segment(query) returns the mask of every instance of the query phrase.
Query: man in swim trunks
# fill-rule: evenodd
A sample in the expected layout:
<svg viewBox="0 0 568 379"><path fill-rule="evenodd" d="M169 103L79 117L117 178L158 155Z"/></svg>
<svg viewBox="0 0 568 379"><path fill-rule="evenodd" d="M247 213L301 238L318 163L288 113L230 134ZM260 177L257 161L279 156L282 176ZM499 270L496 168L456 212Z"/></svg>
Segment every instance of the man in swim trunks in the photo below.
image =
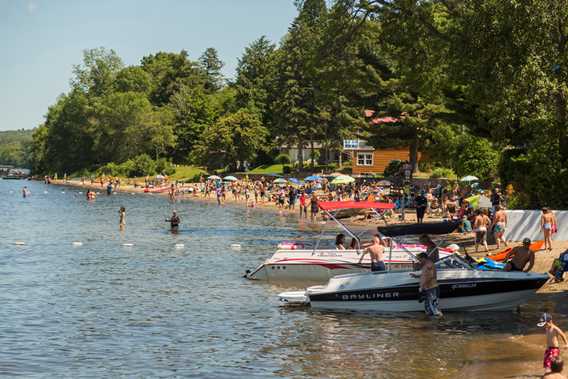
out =
<svg viewBox="0 0 568 379"><path fill-rule="evenodd" d="M487 253L489 250L487 244L486 238L487 234L487 228L490 224L490 220L486 214L480 209L476 210L476 214L474 222L473 229L475 233L475 252L478 253L478 247L480 244L484 246Z"/></svg>
<svg viewBox="0 0 568 379"><path fill-rule="evenodd" d="M534 252L530 250L531 241L528 237L523 240L523 246L518 246L512 249L507 255L505 259L507 263L504 269L506 271L520 271L529 272L534 265L535 257ZM528 262L529 264L528 268L525 271L525 267Z"/></svg>
<svg viewBox="0 0 568 379"><path fill-rule="evenodd" d="M493 223L493 229L498 250L500 247L502 242L507 247L507 242L503 239L507 223L507 216L505 212L500 205L495 205L495 213Z"/></svg>
<svg viewBox="0 0 568 379"><path fill-rule="evenodd" d="M369 254L371 258L371 272L380 271L385 271L386 267L384 261L384 247L382 243L380 235L374 234L372 243L366 247L361 256L359 262L360 265L363 259L366 254Z"/></svg>
<svg viewBox="0 0 568 379"><path fill-rule="evenodd" d="M416 278L420 278L419 294L421 299L423 298L425 303L425 311L427 315L439 317L443 315L439 308L438 302L439 294L439 289L437 281L437 274L435 264L427 253L419 253L417 257L421 266L421 273L419 274L410 273L410 276Z"/></svg>
<svg viewBox="0 0 568 379"><path fill-rule="evenodd" d="M317 216L319 212L319 206L318 199L315 193L316 192L313 192L310 200L311 216L311 221L313 222L317 220Z"/></svg>
<svg viewBox="0 0 568 379"><path fill-rule="evenodd" d="M559 338L563 340L565 347L568 347L568 340L566 336L562 330L557 326L553 323L552 316L548 313L544 313L541 318L537 326L544 327L547 339L547 348L544 353L543 366L546 373L551 372L552 361L556 358L560 357Z"/></svg>

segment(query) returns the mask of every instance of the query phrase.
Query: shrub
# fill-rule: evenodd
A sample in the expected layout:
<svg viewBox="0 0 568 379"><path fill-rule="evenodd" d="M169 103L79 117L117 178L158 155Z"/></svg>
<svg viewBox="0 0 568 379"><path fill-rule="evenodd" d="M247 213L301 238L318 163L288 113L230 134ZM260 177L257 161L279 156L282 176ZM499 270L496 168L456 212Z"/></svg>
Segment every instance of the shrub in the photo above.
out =
<svg viewBox="0 0 568 379"><path fill-rule="evenodd" d="M154 175L156 172L156 162L151 159L147 154L142 154L132 159L132 165L133 163L132 169L129 176L133 177L150 175Z"/></svg>
<svg viewBox="0 0 568 379"><path fill-rule="evenodd" d="M499 152L491 144L489 140L482 138L467 136L462 138L462 140L455 163L455 171L459 176L474 175L483 180L491 179L495 176L499 161Z"/></svg>
<svg viewBox="0 0 568 379"><path fill-rule="evenodd" d="M386 167L384 171L384 175L386 178L396 176L400 171L403 164L404 163L400 160L394 160L390 161L388 166Z"/></svg>
<svg viewBox="0 0 568 379"><path fill-rule="evenodd" d="M126 174L121 166L122 165L117 164L113 162L110 162L103 166L98 169L97 172L98 175L109 176L126 176Z"/></svg>
<svg viewBox="0 0 568 379"><path fill-rule="evenodd" d="M161 158L156 161L156 172L162 174L169 176L173 175L175 173L176 169L174 164L170 161L165 158Z"/></svg>
<svg viewBox="0 0 568 379"><path fill-rule="evenodd" d="M448 178L455 178L455 174L452 169L448 168L439 167L433 169L430 176L431 179Z"/></svg>
<svg viewBox="0 0 568 379"><path fill-rule="evenodd" d="M289 155L284 153L280 153L274 160L276 163L281 164L290 164L291 162Z"/></svg>

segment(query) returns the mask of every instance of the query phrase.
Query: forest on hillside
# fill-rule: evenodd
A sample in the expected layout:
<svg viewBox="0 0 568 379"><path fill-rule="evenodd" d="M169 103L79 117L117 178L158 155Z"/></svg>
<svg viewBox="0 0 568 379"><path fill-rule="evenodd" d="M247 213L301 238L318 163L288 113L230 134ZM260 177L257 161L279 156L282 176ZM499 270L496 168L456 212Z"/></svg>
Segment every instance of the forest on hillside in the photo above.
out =
<svg viewBox="0 0 568 379"><path fill-rule="evenodd" d="M8 165L12 165L16 167L25 168L30 167L31 163L31 158L30 154L31 152L32 136L33 130L11 130L9 131L0 131L0 164Z"/></svg>
<svg viewBox="0 0 568 379"><path fill-rule="evenodd" d="M250 43L240 58L234 79L229 81L220 74L223 64L212 46L194 60L188 52L155 52L143 57L138 65L126 66L112 49L98 48L85 51L83 62L75 66L70 91L60 96L48 110L45 122L35 130L31 152L35 172L54 173L89 171L110 165L128 170L150 160L203 166L209 169L236 169L237 162L268 163L275 158L279 145L311 146L317 141L324 147L318 161L326 164L345 138L364 138L377 147L410 146L413 165L419 150L429 156L428 168L443 168L461 175L471 174L509 187L516 206L568 206L568 55L566 48L568 29L568 0L333 0L297 0L298 14L283 39L277 43L262 37ZM377 116L394 117L398 122L380 126L370 125L364 111L373 109Z"/></svg>

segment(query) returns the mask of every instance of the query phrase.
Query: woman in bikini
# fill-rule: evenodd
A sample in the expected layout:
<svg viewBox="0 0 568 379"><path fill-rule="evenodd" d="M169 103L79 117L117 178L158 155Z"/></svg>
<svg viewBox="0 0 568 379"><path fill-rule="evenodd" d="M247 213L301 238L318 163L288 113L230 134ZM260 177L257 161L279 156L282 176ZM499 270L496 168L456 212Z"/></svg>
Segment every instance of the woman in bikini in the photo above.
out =
<svg viewBox="0 0 568 379"><path fill-rule="evenodd" d="M543 231L545 243L545 249L552 250L552 241L551 243L552 234L557 231L557 223L556 219L554 215L550 210L551 209L544 207L546 208L542 208L541 227Z"/></svg>

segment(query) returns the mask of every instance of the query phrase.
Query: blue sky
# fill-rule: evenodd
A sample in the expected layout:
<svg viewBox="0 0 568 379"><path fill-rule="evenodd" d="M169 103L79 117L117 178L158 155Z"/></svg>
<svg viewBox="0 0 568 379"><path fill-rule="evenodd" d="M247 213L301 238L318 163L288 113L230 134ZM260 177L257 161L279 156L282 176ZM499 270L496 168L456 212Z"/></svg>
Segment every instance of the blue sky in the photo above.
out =
<svg viewBox="0 0 568 379"><path fill-rule="evenodd" d="M207 47L215 47L226 64L223 72L229 77L233 76L237 61L248 44L264 34L275 43L282 38L297 12L291 0L39 0L0 0L0 130L32 128L41 123L49 105L54 103L58 95L68 90L73 65L81 62L83 50L102 46L114 49L127 65L137 64L144 55L161 51L174 51L187 50L192 59L197 59Z"/></svg>

